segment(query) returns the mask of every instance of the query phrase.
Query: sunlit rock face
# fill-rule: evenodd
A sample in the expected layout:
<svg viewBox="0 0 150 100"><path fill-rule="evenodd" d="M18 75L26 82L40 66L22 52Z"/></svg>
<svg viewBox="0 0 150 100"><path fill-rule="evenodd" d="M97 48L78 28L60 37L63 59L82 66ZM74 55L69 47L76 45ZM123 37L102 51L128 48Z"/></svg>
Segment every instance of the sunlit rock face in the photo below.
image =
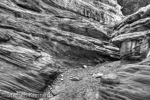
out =
<svg viewBox="0 0 150 100"><path fill-rule="evenodd" d="M89 66L93 66L99 63L102 63L106 61L113 61L119 59L119 48L111 46L108 42L110 38L111 27L117 23L121 20L123 16L120 10L120 7L115 0L101 0L60 0L1 0L0 5L0 70L0 100L35 100L39 99L47 87L53 83L53 82L59 74L71 68L82 68L84 65Z"/></svg>
<svg viewBox="0 0 150 100"><path fill-rule="evenodd" d="M123 14L125 15L129 15L132 14L137 11L142 7L144 7L148 5L149 3L150 5L150 1L148 0L117 0L118 2L122 7L122 9L121 9Z"/></svg>

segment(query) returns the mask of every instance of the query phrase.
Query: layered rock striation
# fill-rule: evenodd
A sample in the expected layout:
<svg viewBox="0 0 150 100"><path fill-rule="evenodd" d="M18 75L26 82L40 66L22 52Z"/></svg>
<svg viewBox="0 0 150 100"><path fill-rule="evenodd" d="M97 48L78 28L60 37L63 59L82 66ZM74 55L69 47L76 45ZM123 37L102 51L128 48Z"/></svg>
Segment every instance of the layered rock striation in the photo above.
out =
<svg viewBox="0 0 150 100"><path fill-rule="evenodd" d="M150 83L149 73L150 69L149 64L149 42L149 12L150 6L147 6L124 18L120 10L121 9L116 0L4 0L0 2L0 78L0 100L109 100L149 100L150 96L149 81ZM120 57L123 59L128 50L133 52L128 57L133 64L129 64L129 62L123 63ZM135 63L132 59L138 59ZM140 42L142 44L137 46Z"/></svg>
<svg viewBox="0 0 150 100"><path fill-rule="evenodd" d="M150 4L150 1L148 0L117 0L120 6L121 5L122 6L121 10L124 15L129 15L134 13L140 9L142 7L144 7Z"/></svg>
<svg viewBox="0 0 150 100"><path fill-rule="evenodd" d="M1 0L0 5L0 70L0 100L32 100L39 99L47 87L52 84L59 74L71 68L82 68L84 65L89 66L93 66L99 63L107 61L113 61L119 59L119 48L109 45L110 33L113 30L108 27L111 27L117 23L121 20L123 16L120 10L120 7L115 0L101 0L103 1L95 0L31 0Z"/></svg>
<svg viewBox="0 0 150 100"><path fill-rule="evenodd" d="M142 8L133 14L128 16L121 21L117 24L116 25L114 29L115 30L113 34L112 33L112 37L114 37L111 41L117 46L120 48L123 48L120 50L120 52L123 57L125 52L126 52L125 56L128 52L129 53L133 54L133 52L140 53L138 54L139 58L147 58L145 57L149 56L149 45L150 41L149 37L150 32L149 23L149 17L150 5L147 6ZM141 56L141 57L139 56L140 54Z"/></svg>
<svg viewBox="0 0 150 100"><path fill-rule="evenodd" d="M123 58L119 61L110 63L106 63L100 64L94 67L95 68L91 67L86 69L72 69L67 71L59 76L58 76L57 80L55 80L51 87L46 89L48 90L43 94L48 94L50 97L45 100L149 100L150 98L150 88L149 90L150 83L149 85L150 80L149 75L150 77L149 70L150 70L149 63L150 65L149 58L149 45L150 43L149 38L149 34L150 34L148 25L149 21L148 22L149 16L149 6L146 7L142 8L138 11L135 13L131 15L126 17L121 21L114 26L114 31L112 35L112 39L109 41L112 43L116 46L120 48L120 56L123 56L127 54L125 53L130 53L132 54L127 56L130 58L128 62L127 60L122 57ZM42 97L40 100L44 100ZM71 78L74 77L74 80ZM130 52L126 52L128 51L132 51Z"/></svg>

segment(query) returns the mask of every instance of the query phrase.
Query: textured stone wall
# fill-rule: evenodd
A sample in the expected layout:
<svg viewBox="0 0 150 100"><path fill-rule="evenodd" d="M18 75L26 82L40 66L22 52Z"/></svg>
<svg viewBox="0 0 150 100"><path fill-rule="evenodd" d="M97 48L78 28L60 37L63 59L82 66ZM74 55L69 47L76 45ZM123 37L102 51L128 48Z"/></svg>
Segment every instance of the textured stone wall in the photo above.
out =
<svg viewBox="0 0 150 100"><path fill-rule="evenodd" d="M124 15L128 15L132 14L137 11L142 7L144 7L148 5L149 3L150 5L150 1L148 0L118 0L118 2L122 7L122 9L121 9Z"/></svg>
<svg viewBox="0 0 150 100"><path fill-rule="evenodd" d="M110 37L108 34L111 29L107 26L111 26L117 23L122 19L122 15L119 9L119 5L115 2L110 1L104 3L101 1L95 0L91 1L87 0L1 0L0 3L0 100L32 100L39 99L38 95L32 99L29 95L32 93L38 94L42 94L49 85L51 85L58 75L63 72L71 68L82 68L85 66L93 66L99 63L102 63L106 61L111 61L115 60L119 58L119 52L118 48L108 44ZM22 92L28 94L29 98L20 96L21 97L11 96L11 94L16 94Z"/></svg>

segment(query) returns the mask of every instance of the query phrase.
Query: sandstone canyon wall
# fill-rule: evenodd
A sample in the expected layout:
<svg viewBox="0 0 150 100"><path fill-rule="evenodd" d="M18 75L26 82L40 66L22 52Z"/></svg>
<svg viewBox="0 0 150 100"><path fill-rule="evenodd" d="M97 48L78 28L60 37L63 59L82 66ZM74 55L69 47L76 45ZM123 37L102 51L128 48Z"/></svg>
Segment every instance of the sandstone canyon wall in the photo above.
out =
<svg viewBox="0 0 150 100"><path fill-rule="evenodd" d="M150 1L148 0L117 0L120 6L121 4L122 8L121 10L124 15L128 15L132 14L137 11L142 7L144 7L150 4Z"/></svg>
<svg viewBox="0 0 150 100"><path fill-rule="evenodd" d="M113 61L119 59L119 49L108 44L110 37L110 33L112 30L108 28L111 27L117 23L121 20L123 16L120 10L120 6L118 5L116 1L102 0L103 1L93 0L1 0L0 3L0 68L0 100L32 100L39 99L41 96L26 97L21 95L18 97L13 95L20 93L27 93L42 94L49 85L51 85L55 78L61 73L71 68L82 68L86 65L87 66L93 66L99 63L107 61Z"/></svg>
<svg viewBox="0 0 150 100"><path fill-rule="evenodd" d="M140 36L144 36L148 34L149 26L148 28L149 16L149 6L129 16L125 17L120 10L121 8L117 2L117 0L1 0L0 5L0 79L0 100L149 100L150 96L149 81L150 83L149 73L150 69L149 64L149 58L133 64L121 64L119 47L116 43L120 44L125 38L128 39L134 37L133 35L126 37L120 35L131 33L141 32Z"/></svg>

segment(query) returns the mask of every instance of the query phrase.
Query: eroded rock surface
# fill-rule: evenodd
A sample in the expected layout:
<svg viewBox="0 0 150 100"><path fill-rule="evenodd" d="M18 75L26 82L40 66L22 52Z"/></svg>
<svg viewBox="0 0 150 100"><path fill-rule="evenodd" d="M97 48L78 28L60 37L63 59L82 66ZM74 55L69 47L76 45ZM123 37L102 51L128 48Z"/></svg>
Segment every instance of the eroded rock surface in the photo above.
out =
<svg viewBox="0 0 150 100"><path fill-rule="evenodd" d="M115 28L115 31L112 36L116 36L120 34L132 33L137 32L148 31L149 29L149 18L150 14L149 16L150 9L150 5L147 6L142 8L135 13L128 16L121 21L117 24L116 23L114 30Z"/></svg>
<svg viewBox="0 0 150 100"><path fill-rule="evenodd" d="M59 74L71 68L83 68L84 65L89 66L93 66L99 63L107 61L113 61L119 59L119 49L116 47L114 47L108 43L110 39L110 32L113 30L108 27L111 27L117 23L121 20L123 16L120 10L120 7L115 0L103 0L101 1L95 0L34 0L1 0L0 3L0 68L0 100L35 100L39 99L47 87L52 84ZM33 94L31 97L31 93Z"/></svg>
<svg viewBox="0 0 150 100"><path fill-rule="evenodd" d="M149 77L149 56L148 58L134 64L124 64L120 63L120 56L119 49L120 47L115 44L117 43L121 44L125 40L134 37L134 38L141 37L148 35L147 31L149 31L149 6L148 6L129 16L122 20L124 17L120 11L121 7L118 5L117 0L1 0L0 5L0 79L0 100L109 100L150 100ZM135 33L134 35L128 36L131 33ZM129 34L126 36L120 36L120 35ZM97 75L97 73L101 73L101 75ZM142 34L138 33L142 31ZM109 40L114 37L111 41Z"/></svg>
<svg viewBox="0 0 150 100"><path fill-rule="evenodd" d="M57 78L50 88L47 89L44 94L49 94L49 98L44 99L44 97L39 100L149 100L150 98L150 91L149 84L150 80L149 75L150 77L149 71L150 69L149 64L149 54L147 56L147 53L144 59L144 60L136 62L132 61L134 59L130 59L133 64L129 64L129 61L122 63L122 60L117 62L110 63L99 65L98 64L95 68L81 69L72 69L67 71ZM140 45L139 54L143 56L143 52L148 51L149 52L149 26L148 28L149 9L150 6L149 6L142 8L138 11L132 15L128 16L114 26L114 32L112 36L111 42L115 45L120 48L121 46L125 47L120 49L125 51L121 53L125 53L127 49L132 50L138 43L137 44L135 40L142 41L140 40L145 41ZM72 76L80 78L82 80L74 81L70 80L68 76ZM93 73L95 76L97 73L101 73L102 76L98 77L100 78L93 77ZM135 55L131 55L131 57L136 57Z"/></svg>
<svg viewBox="0 0 150 100"><path fill-rule="evenodd" d="M133 14L128 16L121 21L117 24L115 25L113 34L112 35L113 39L111 40L113 44L114 44L120 48L120 55L123 56L127 55L131 56L128 58L137 59L137 58L141 59L145 58L144 59L149 56L149 46L150 41L149 37L150 32L149 23L149 17L150 5L147 6L140 9L136 12ZM132 56L133 54L134 56L134 57Z"/></svg>
<svg viewBox="0 0 150 100"><path fill-rule="evenodd" d="M148 0L117 0L118 2L122 7L122 9L121 9L124 15L129 15L134 13L140 9L142 7L144 7L150 4L150 1Z"/></svg>

